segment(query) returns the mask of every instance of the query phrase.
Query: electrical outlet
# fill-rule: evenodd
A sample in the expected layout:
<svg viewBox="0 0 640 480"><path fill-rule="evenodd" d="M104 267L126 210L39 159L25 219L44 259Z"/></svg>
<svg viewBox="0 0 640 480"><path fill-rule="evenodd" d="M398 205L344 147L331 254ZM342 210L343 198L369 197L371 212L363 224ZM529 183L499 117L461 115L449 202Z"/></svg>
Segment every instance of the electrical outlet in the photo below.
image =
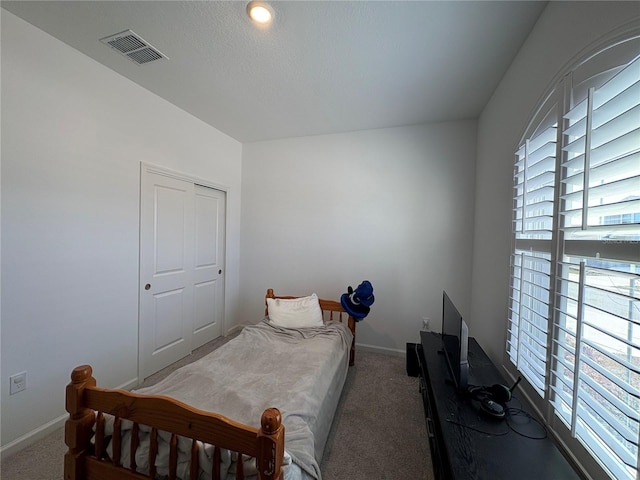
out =
<svg viewBox="0 0 640 480"><path fill-rule="evenodd" d="M428 317L422 317L422 330L425 331L429 331L430 329L430 318Z"/></svg>
<svg viewBox="0 0 640 480"><path fill-rule="evenodd" d="M26 379L27 371L16 374L9 377L10 383L10 395L13 395L22 391L26 389Z"/></svg>

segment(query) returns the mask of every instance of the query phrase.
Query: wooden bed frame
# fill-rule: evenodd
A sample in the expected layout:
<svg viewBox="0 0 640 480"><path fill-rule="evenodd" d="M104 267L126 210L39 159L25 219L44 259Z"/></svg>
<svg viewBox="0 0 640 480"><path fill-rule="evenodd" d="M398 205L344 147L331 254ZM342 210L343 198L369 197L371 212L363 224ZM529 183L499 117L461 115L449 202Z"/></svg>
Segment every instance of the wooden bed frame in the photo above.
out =
<svg viewBox="0 0 640 480"><path fill-rule="evenodd" d="M202 411L168 397L156 395L145 395L118 389L98 388L90 365L82 365L73 370L70 383L66 386L66 410L70 414L65 424L65 442L68 448L64 458L64 480L128 480L155 479L155 459L158 453L158 431L171 433L169 461L169 480L175 479L177 474L178 452L178 436L194 439L215 446L213 457L212 480L226 480L220 478L220 448L239 453L236 465L236 480L244 479L242 456L255 457L259 480L283 480L282 462L284 453L285 434L280 411L276 408L267 408L262 415L260 429L241 424L216 413ZM354 364L355 320L346 313L339 302L319 299L324 319L343 322L346 318L354 337L350 352L350 365ZM139 473L135 461L135 452L139 445L140 425L151 427L149 457L149 473L145 475ZM130 456L132 460L131 469L122 466L122 431L121 422L126 419L132 421ZM111 442L113 453L110 458L106 453L105 415L111 415L115 417ZM190 479L197 479L199 468L198 442L193 441L190 458ZM293 299L297 296L276 296L270 288L265 298Z"/></svg>
<svg viewBox="0 0 640 480"><path fill-rule="evenodd" d="M353 366L355 361L355 349L356 327L356 323L354 318L346 312L339 301L319 299L320 306L324 317L324 321L338 321L342 323L347 319L347 324L352 333L353 337L350 352L349 366ZM275 295L273 289L268 289L265 298L265 316L268 316L268 309L266 305L266 299L269 298L290 299L301 298L294 296L279 296Z"/></svg>

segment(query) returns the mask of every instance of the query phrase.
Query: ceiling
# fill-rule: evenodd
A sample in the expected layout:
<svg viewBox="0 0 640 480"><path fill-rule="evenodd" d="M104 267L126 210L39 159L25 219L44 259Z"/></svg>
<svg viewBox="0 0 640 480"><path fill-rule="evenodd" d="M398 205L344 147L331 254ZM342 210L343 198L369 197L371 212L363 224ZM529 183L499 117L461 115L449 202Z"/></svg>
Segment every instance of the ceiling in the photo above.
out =
<svg viewBox="0 0 640 480"><path fill-rule="evenodd" d="M2 7L198 118L239 141L246 142L472 118L478 117L547 3L538 1L271 1L276 18L268 28L254 26L245 13L246 1L2 1ZM140 66L100 42L101 38L130 29L169 58Z"/></svg>

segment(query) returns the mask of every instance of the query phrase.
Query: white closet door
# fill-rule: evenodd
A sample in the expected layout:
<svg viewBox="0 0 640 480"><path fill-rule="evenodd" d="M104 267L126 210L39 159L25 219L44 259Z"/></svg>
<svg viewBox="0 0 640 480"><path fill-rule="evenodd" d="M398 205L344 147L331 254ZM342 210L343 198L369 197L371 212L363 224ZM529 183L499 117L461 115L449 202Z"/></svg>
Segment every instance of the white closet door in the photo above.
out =
<svg viewBox="0 0 640 480"><path fill-rule="evenodd" d="M187 176L142 164L141 176L140 251L140 316L139 320L140 376L141 380L189 354L196 348L222 335L224 315L224 275L226 207L226 192L196 184Z"/></svg>
<svg viewBox="0 0 640 480"><path fill-rule="evenodd" d="M140 368L142 379L189 354L192 350L194 244L193 238L194 224L194 186L191 182L143 170L141 186L140 278L141 282L139 330L140 338Z"/></svg>
<svg viewBox="0 0 640 480"><path fill-rule="evenodd" d="M224 263L225 253L224 249L225 229L226 196L224 192L196 184L194 205L195 215L195 242L193 282L194 292L194 317L192 335L193 341L192 348L194 349L222 335L222 321L224 314Z"/></svg>

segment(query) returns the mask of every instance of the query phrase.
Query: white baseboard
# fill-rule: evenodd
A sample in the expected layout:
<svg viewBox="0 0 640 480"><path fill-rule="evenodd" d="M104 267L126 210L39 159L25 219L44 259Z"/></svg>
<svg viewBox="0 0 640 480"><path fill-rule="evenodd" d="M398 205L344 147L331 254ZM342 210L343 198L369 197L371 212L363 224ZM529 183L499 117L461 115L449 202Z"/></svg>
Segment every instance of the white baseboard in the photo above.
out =
<svg viewBox="0 0 640 480"><path fill-rule="evenodd" d="M238 331L243 329L246 326L244 325L234 325L236 326L232 327L228 330L226 332L223 337L227 337L233 335Z"/></svg>
<svg viewBox="0 0 640 480"><path fill-rule="evenodd" d="M0 461L44 438L59 429L63 428L68 415L66 413L46 423L10 442L0 447ZM119 389L130 390L134 388L138 385L138 378L136 377L117 387Z"/></svg>
<svg viewBox="0 0 640 480"><path fill-rule="evenodd" d="M388 355L401 356L406 356L406 350L393 349L389 348L370 345L358 343L356 343L356 358L358 350L367 351L376 353L380 353Z"/></svg>
<svg viewBox="0 0 640 480"><path fill-rule="evenodd" d="M138 377L134 377L134 378L123 384L119 386L118 386L114 388L126 390L131 390L137 387L141 382L139 382L139 378Z"/></svg>
<svg viewBox="0 0 640 480"><path fill-rule="evenodd" d="M44 438L50 434L63 427L65 422L69 414L65 414L25 434L13 441L1 447L0 448L0 459L2 460L38 441Z"/></svg>

